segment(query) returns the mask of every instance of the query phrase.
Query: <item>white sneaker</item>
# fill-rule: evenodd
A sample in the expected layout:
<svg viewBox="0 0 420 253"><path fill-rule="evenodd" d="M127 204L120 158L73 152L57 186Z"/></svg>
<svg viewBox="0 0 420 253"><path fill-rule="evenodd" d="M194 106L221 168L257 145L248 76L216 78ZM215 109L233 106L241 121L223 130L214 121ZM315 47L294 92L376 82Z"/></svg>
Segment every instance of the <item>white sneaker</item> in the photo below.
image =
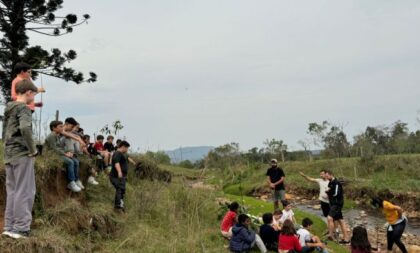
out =
<svg viewBox="0 0 420 253"><path fill-rule="evenodd" d="M124 208L124 202L121 198L120 203L120 207L123 208Z"/></svg>
<svg viewBox="0 0 420 253"><path fill-rule="evenodd" d="M71 190L72 191L77 193L81 191L81 188L73 181L72 181L68 184L67 188Z"/></svg>
<svg viewBox="0 0 420 253"><path fill-rule="evenodd" d="M98 185L99 184L95 179L93 176L90 176L88 179L88 183L94 185Z"/></svg>
<svg viewBox="0 0 420 253"><path fill-rule="evenodd" d="M2 234L2 235L10 237L12 237L12 233L8 231L4 231Z"/></svg>
<svg viewBox="0 0 420 253"><path fill-rule="evenodd" d="M19 239L26 238L30 235L25 233L20 233L10 232L10 235L9 236L14 239Z"/></svg>
<svg viewBox="0 0 420 253"><path fill-rule="evenodd" d="M85 189L85 188L80 180L78 180L77 179L76 184L81 190Z"/></svg>

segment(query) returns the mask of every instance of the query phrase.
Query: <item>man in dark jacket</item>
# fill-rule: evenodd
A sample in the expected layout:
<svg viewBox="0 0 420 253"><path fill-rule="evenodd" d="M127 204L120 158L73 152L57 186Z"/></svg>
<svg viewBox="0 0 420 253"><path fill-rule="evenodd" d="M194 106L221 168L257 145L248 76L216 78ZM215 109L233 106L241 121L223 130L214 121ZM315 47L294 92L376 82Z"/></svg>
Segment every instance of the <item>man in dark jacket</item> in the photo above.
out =
<svg viewBox="0 0 420 253"><path fill-rule="evenodd" d="M334 176L331 171L326 171L325 174L327 178L330 182L329 181L327 192L329 199L330 206L330 210L327 218L328 220L329 234L328 239L333 240L333 236L335 228L334 222L336 222L340 225L343 235L343 239L338 243L346 244L350 243L349 236L347 231L347 227L343 218L342 210L344 203L344 198L343 187L341 183Z"/></svg>
<svg viewBox="0 0 420 253"><path fill-rule="evenodd" d="M16 84L16 89L17 97L16 101L7 103L4 114L3 126L4 158L6 174L6 190L7 194L5 214L4 235L17 239L28 236L30 232L30 227L32 220L32 211L36 189L35 184L34 162L37 151L32 135L32 111L26 106L33 102L38 89L30 80L25 79Z"/></svg>
<svg viewBox="0 0 420 253"><path fill-rule="evenodd" d="M263 242L259 236L249 229L249 225L251 224L251 220L248 216L244 214L240 214L238 217L238 222L232 229L232 237L230 241L230 250L235 253L240 253L249 252L255 245L259 248L261 252L265 253L267 250Z"/></svg>

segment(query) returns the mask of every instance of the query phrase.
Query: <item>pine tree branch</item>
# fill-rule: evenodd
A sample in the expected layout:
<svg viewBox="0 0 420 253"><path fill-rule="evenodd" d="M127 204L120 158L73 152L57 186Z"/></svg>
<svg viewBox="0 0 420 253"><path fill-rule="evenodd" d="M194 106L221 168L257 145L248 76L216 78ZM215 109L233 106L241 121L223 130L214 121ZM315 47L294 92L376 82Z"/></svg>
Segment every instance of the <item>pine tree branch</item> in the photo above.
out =
<svg viewBox="0 0 420 253"><path fill-rule="evenodd" d="M27 30L30 31L44 35L52 37L57 37L65 35L69 33L70 32L67 32L59 34L53 34L37 31L39 30L36 30L28 28Z"/></svg>

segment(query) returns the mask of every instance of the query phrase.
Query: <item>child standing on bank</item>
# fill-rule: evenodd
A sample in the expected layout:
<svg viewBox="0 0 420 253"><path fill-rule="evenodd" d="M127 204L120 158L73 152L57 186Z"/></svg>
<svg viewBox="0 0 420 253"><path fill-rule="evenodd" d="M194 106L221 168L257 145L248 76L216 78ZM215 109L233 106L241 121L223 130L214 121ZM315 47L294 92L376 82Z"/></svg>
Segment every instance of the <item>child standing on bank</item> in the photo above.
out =
<svg viewBox="0 0 420 253"><path fill-rule="evenodd" d="M38 91L37 87L28 78L18 82L15 89L16 93L16 100L8 103L5 109L3 123L4 158L6 174L6 193L7 191L4 229L3 235L16 239L29 236L30 234L30 227L32 220L32 210L36 191L34 165L35 159L37 152L33 138L32 125L32 113L28 106L34 101L34 97Z"/></svg>
<svg viewBox="0 0 420 253"><path fill-rule="evenodd" d="M119 145L117 151L113 153L112 162L112 168L109 176L112 184L115 187L116 191L114 205L115 211L120 211L124 212L124 201L123 201L125 193L126 187L126 183L128 171L128 160L125 155L128 151L130 144L126 141L122 141Z"/></svg>

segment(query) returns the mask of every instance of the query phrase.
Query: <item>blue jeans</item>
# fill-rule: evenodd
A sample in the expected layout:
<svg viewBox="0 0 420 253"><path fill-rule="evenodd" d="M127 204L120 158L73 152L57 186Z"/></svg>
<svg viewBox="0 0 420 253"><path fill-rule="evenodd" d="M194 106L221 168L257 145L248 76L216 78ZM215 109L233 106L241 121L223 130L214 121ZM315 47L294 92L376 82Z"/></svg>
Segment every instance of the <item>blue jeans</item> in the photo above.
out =
<svg viewBox="0 0 420 253"><path fill-rule="evenodd" d="M65 156L62 157L64 163L66 167L67 180L70 182L79 180L79 167L80 165L78 159L74 158L70 158Z"/></svg>

